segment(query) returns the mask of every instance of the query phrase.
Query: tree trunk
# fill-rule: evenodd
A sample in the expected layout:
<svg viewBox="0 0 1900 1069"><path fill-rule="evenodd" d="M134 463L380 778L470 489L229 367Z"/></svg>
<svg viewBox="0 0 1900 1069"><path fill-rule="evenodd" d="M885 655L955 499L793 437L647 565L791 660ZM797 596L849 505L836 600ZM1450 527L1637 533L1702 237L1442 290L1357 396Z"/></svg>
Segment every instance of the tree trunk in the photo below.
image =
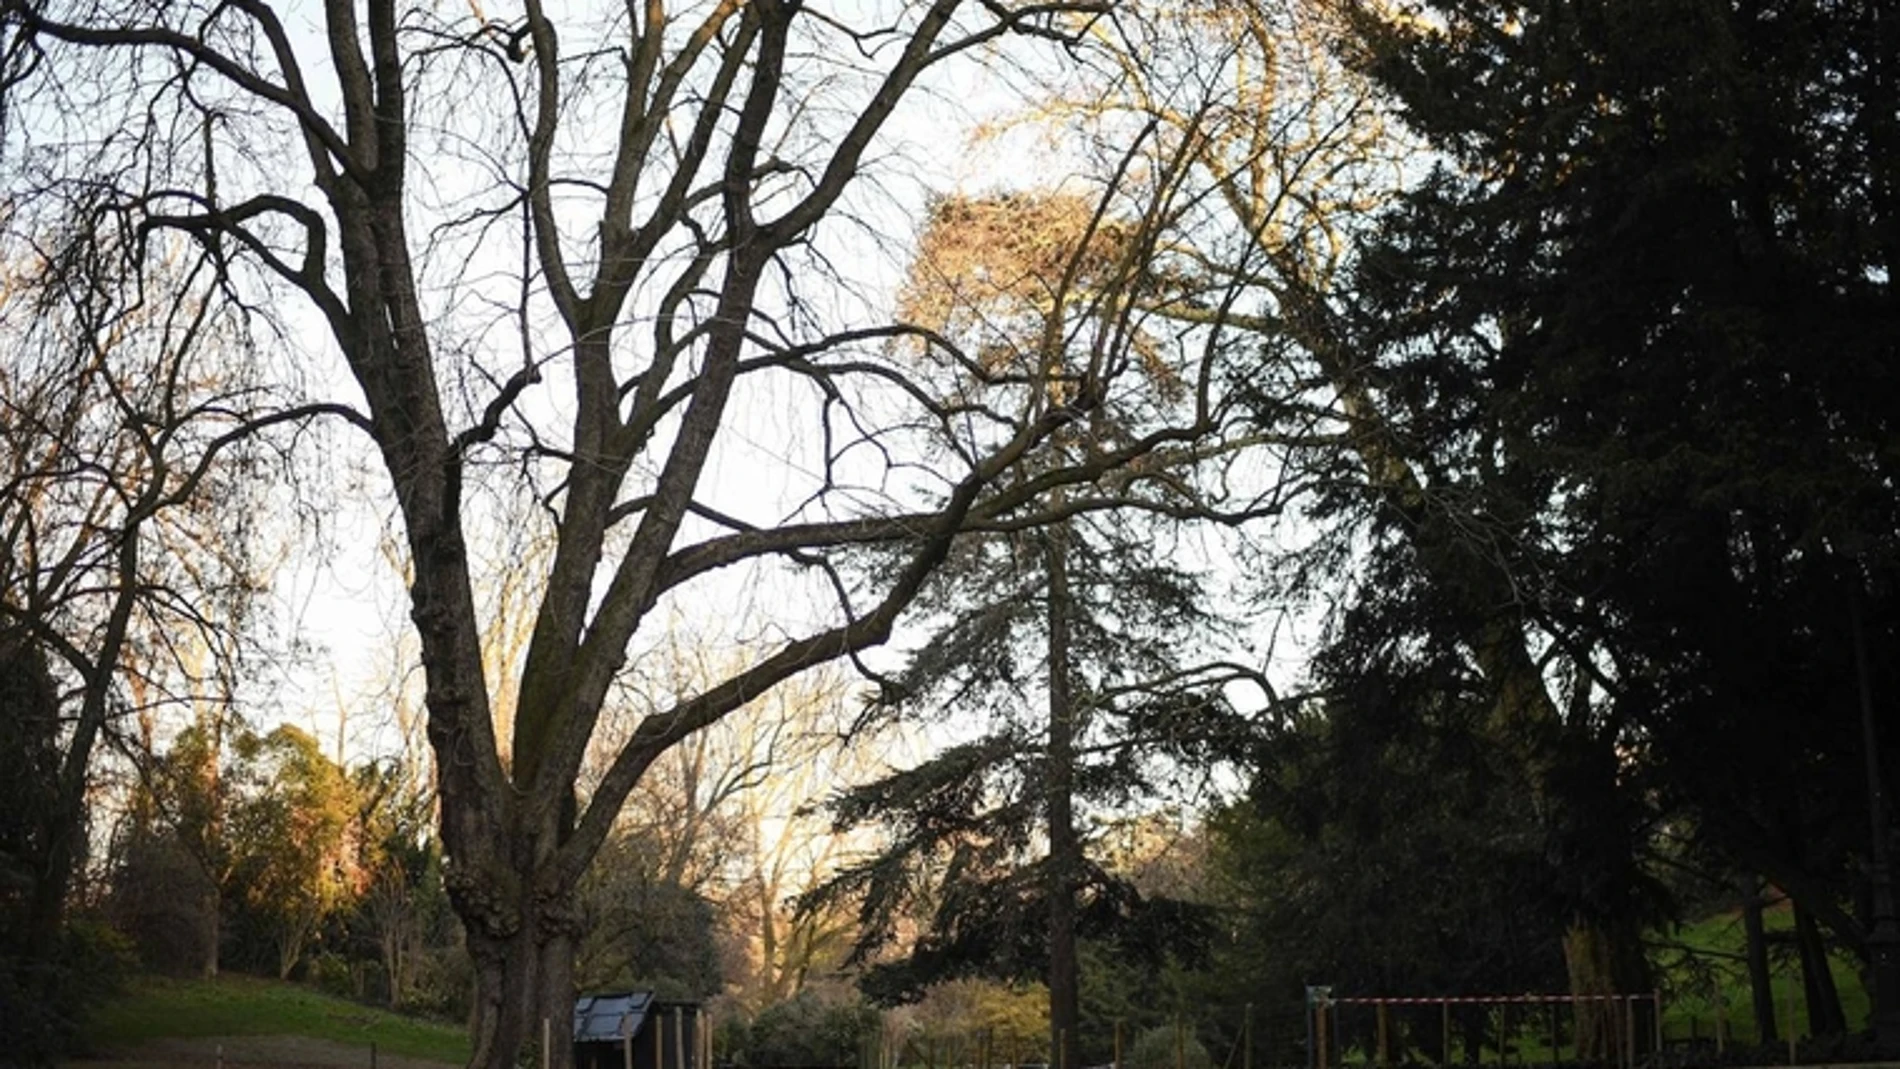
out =
<svg viewBox="0 0 1900 1069"><path fill-rule="evenodd" d="M280 923L278 934L279 980L288 980L301 958L305 942L313 925L299 918L289 918Z"/></svg>
<svg viewBox="0 0 1900 1069"><path fill-rule="evenodd" d="M1758 879L1750 875L1743 882L1742 910L1746 941L1746 961L1749 974L1752 1006L1759 1042L1766 1044L1779 1042L1778 1025L1770 972L1763 914L1764 904Z"/></svg>
<svg viewBox="0 0 1900 1069"><path fill-rule="evenodd" d="M1588 728L1565 725L1556 745L1566 756L1552 758L1540 768L1542 804L1555 818L1549 838L1558 855L1582 869L1588 881L1574 893L1573 914L1562 944L1572 994L1590 997L1575 1004L1577 1047L1581 1059L1612 1059L1632 1039L1630 995L1648 995L1655 987L1642 946L1639 922L1634 919L1635 850L1617 776L1619 758L1611 742L1591 734ZM1633 1032L1640 1051L1654 1041L1651 1031L1637 1027Z"/></svg>
<svg viewBox="0 0 1900 1069"><path fill-rule="evenodd" d="M1602 997L1616 994L1612 965L1613 951L1600 926L1577 921L1565 933L1562 943L1571 994L1594 997L1574 1003L1574 1033L1578 1059L1584 1061L1605 1059L1618 1049L1620 1034L1615 1004Z"/></svg>
<svg viewBox="0 0 1900 1069"><path fill-rule="evenodd" d="M565 924L527 923L505 938L470 932L468 942L476 973L476 998L472 1013L470 1069L512 1069L523 1064L559 1069L570 1069L572 1063L573 967L576 941ZM544 1034L550 1042L543 1061L542 1045Z"/></svg>
<svg viewBox="0 0 1900 1069"><path fill-rule="evenodd" d="M1073 1069L1079 1017L1079 969L1075 935L1076 909L1075 896L1080 847L1073 819L1073 797L1075 713L1069 673L1071 595L1069 590L1066 528L1059 523L1047 532L1049 656L1049 713L1047 767L1049 859L1049 936L1050 1060L1055 1069Z"/></svg>
<svg viewBox="0 0 1900 1069"><path fill-rule="evenodd" d="M73 852L70 846L74 818L63 814L50 818L43 826L47 845L32 886L26 932L28 958L43 962L51 962L57 953L60 932L64 921L66 895L74 868Z"/></svg>
<svg viewBox="0 0 1900 1069"><path fill-rule="evenodd" d="M1796 937L1801 963L1810 1034L1815 1037L1843 1035L1846 1031L1845 1016L1832 975L1828 953L1818 925L1798 899L1793 901Z"/></svg>
<svg viewBox="0 0 1900 1069"><path fill-rule="evenodd" d="M0 922L22 924L20 931L2 933L20 938L0 940L0 950L17 944L30 962L51 963L57 955L67 896L84 826L84 755L69 755L63 763L57 747L61 710L57 692L40 648L19 635L0 632L0 715L8 719L0 744L10 748L6 768L22 782L11 784L24 808L26 841L21 860L30 863L24 913L0 918ZM69 774L76 763L81 770L77 779Z"/></svg>
<svg viewBox="0 0 1900 1069"><path fill-rule="evenodd" d="M201 898L201 908L204 913L204 937L201 949L200 974L207 979L212 979L218 976L221 939L221 895L217 884L207 876L207 886Z"/></svg>
<svg viewBox="0 0 1900 1069"><path fill-rule="evenodd" d="M1866 986L1870 1000L1870 1022L1881 1054L1900 1054L1900 916L1896 915L1895 891L1890 853L1892 829L1888 815L1875 701L1861 602L1863 594L1858 584L1851 586L1849 599L1871 835L1867 871L1866 918ZM1890 16L1879 24L1894 47L1886 54L1890 62L1900 63L1900 33L1895 30L1896 20ZM1900 196L1900 184L1887 191ZM1893 126L1883 123L1884 132L1893 133Z"/></svg>
<svg viewBox="0 0 1900 1069"><path fill-rule="evenodd" d="M409 936L407 923L390 915L395 907L393 902L383 910L378 941L386 982L386 1004L393 1009L400 1008L405 992L406 952Z"/></svg>
<svg viewBox="0 0 1900 1069"><path fill-rule="evenodd" d="M1463 1041L1464 1064L1476 1066L1482 1062L1486 1028L1477 1010L1473 1008L1464 1010L1460 1015L1460 1022Z"/></svg>

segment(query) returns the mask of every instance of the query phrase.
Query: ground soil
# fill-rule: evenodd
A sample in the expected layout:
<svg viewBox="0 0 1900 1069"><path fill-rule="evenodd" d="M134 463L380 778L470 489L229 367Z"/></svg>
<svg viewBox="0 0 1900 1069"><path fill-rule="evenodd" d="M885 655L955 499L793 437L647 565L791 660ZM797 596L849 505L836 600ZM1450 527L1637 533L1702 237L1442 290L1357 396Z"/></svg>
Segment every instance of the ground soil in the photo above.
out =
<svg viewBox="0 0 1900 1069"><path fill-rule="evenodd" d="M246 1036L155 1040L134 1049L106 1051L92 1057L70 1061L65 1069L264 1069L372 1069L371 1049L302 1036ZM399 1057L379 1052L374 1055L373 1069L459 1069L447 1063Z"/></svg>

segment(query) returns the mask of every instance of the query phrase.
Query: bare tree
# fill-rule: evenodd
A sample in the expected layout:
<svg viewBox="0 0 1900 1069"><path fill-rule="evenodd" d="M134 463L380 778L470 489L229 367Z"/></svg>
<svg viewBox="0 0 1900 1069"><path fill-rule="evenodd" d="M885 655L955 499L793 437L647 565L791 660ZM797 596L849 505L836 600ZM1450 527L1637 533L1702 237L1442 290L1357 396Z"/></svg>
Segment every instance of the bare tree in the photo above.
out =
<svg viewBox="0 0 1900 1069"><path fill-rule="evenodd" d="M60 932L71 882L88 846L88 801L97 755L160 707L224 695L256 587L246 475L260 460L254 436L274 424L303 419L310 409L274 409L237 359L245 343L242 324L209 299L210 259L187 249L169 248L149 275L126 270L132 234L94 198L47 196L17 200L7 221L0 326L8 358L0 363L0 645L9 675L38 683L39 702L5 705L22 738L34 740L36 805L14 813L33 824L7 862L27 875L17 923L29 959L49 955Z"/></svg>
<svg viewBox="0 0 1900 1069"><path fill-rule="evenodd" d="M733 818L743 845L729 873L724 902L726 924L744 943L744 972L727 980L753 1011L796 996L808 983L842 967L855 922L848 909L799 911L797 898L817 886L843 859L852 841L831 828L819 805L843 786L876 775L902 740L895 732L879 736L855 721L864 695L841 671L820 671L774 691L735 726L733 751L748 756L763 774L733 799Z"/></svg>
<svg viewBox="0 0 1900 1069"><path fill-rule="evenodd" d="M674 12L662 0L557 15L534 0L507 22L400 7L391 0L326 0L315 36L259 0L175 4L6 2L12 128L55 180L109 181L149 231L186 234L218 262L231 298L280 317L289 346L310 334L292 315L315 318L361 399L350 419L368 434L391 480L406 539L452 896L478 973L473 1065L507 1066L545 1022L568 1019L577 922L572 893L634 786L661 753L797 672L881 642L960 531L990 523L1028 524L1056 487L1093 481L1213 429L1208 345L1170 346L1187 402L1157 409L1116 359L1012 374L978 403L933 391L877 343L912 329L837 322L878 304L839 286L832 268L854 184L900 105L935 69L964 56L998 62L1024 40L1051 64L1104 13L1097 0L900 4L849 15L788 0L717 0ZM669 599L716 609L732 593L716 577L743 563L791 600L773 649L640 722L581 807L572 790L604 704L643 628ZM525 653L504 675L485 664L475 578L496 533L537 527L554 540ZM1123 398L1132 404L1124 437L1009 479L1066 423ZM826 554L875 542L903 549L877 576L847 582ZM741 490L717 486L716 467L770 473ZM494 731L493 702L513 694L511 742Z"/></svg>

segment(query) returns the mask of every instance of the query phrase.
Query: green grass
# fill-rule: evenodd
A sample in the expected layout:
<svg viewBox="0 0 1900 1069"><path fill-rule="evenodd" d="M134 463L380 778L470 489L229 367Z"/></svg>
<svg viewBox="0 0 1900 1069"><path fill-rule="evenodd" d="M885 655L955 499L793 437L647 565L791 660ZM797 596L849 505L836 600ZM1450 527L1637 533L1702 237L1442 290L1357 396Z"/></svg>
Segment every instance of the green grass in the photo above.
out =
<svg viewBox="0 0 1900 1069"><path fill-rule="evenodd" d="M133 1047L151 1039L251 1035L301 1035L367 1048L373 1043L382 1051L401 1056L455 1063L466 1062L470 1052L465 1030L438 1022L411 1018L337 998L294 984L234 975L207 981L143 976L132 981L125 994L100 1008L97 1039L105 1047Z"/></svg>
<svg viewBox="0 0 1900 1069"><path fill-rule="evenodd" d="M1758 1044L1744 955L1746 936L1739 910L1712 916L1659 936L1677 947L1663 955L1663 1031L1666 1040L1675 1041L1696 1037L1713 1042L1719 1003L1728 1045L1738 1047ZM1771 986L1774 993L1779 1043L1787 1040L1789 1004L1792 998L1796 1037L1808 1037L1809 1029L1799 963L1792 947L1784 943L1770 947ZM1837 952L1830 957L1831 968L1849 1030L1868 1028L1870 1004L1853 956ZM1528 1011L1513 1007L1513 1062L1536 1062L1550 1059L1546 1009ZM1772 935L1792 931L1792 910L1784 904L1764 912L1764 928ZM1436 1009L1426 1009L1424 1057L1436 1059ZM1368 1051L1356 1048L1337 1052L1338 1065L1371 1065L1373 1058ZM1652 1023L1646 998L1637 1017L1645 1046ZM1488 1036L1480 1061L1488 1065L1498 1062L1494 1036ZM1568 1008L1562 1023L1566 1036L1560 1055L1570 1056ZM1364 1029L1372 1011L1360 1006L1357 1025ZM1462 1054L1462 1045L1454 1049L1454 1058Z"/></svg>
<svg viewBox="0 0 1900 1069"><path fill-rule="evenodd" d="M1672 991L1665 999L1664 1029L1667 1038L1713 1037L1719 1009L1730 1042L1753 1045L1758 1040L1744 955L1746 937L1739 910L1712 916L1676 931L1671 940L1695 951L1692 967L1676 967L1670 978ZM1770 968L1780 1040L1787 1039L1789 1004L1792 998L1796 1034L1804 1036L1809 1032L1799 964L1790 948L1770 948ZM1837 952L1829 961L1849 1030L1867 1027L1870 1005L1854 958ZM1793 929L1792 910L1784 905L1764 912L1764 927L1770 934Z"/></svg>

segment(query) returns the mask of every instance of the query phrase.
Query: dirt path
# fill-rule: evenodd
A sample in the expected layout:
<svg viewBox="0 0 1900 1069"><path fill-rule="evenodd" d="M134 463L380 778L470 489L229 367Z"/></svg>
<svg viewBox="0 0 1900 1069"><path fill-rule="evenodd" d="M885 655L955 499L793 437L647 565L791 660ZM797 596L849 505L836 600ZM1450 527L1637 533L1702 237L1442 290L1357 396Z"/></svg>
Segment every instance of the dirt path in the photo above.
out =
<svg viewBox="0 0 1900 1069"><path fill-rule="evenodd" d="M65 1069L218 1069L341 1069L428 1069L460 1069L451 1064L376 1053L372 1064L372 1049L301 1036L245 1036L156 1040L133 1050L103 1052L101 1056L68 1062Z"/></svg>

